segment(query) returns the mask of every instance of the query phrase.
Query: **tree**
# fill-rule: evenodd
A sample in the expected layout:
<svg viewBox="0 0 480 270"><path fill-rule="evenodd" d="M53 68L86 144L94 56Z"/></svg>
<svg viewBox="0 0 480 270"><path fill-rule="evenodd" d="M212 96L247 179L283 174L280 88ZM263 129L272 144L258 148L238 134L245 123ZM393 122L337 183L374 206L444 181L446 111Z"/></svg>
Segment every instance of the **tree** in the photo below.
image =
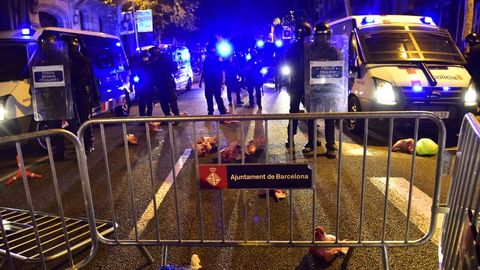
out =
<svg viewBox="0 0 480 270"><path fill-rule="evenodd" d="M464 40L467 35L472 32L473 26L474 5L474 0L466 0L464 6L464 20L463 31L462 40Z"/></svg>
<svg viewBox="0 0 480 270"><path fill-rule="evenodd" d="M151 9L153 14L153 21L156 34L162 34L169 29L174 29L182 31L192 31L197 30L197 18L196 13L199 7L199 0L133 0L136 9L139 10ZM104 3L112 5L119 5L123 3L122 9L131 7L131 1L119 0L104 0Z"/></svg>

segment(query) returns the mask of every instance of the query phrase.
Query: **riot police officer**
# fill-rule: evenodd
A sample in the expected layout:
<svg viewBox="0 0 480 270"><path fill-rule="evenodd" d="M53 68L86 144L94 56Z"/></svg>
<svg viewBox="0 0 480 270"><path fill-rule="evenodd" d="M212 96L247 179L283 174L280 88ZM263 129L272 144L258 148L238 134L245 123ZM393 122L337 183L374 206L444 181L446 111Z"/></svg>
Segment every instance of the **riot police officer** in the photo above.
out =
<svg viewBox="0 0 480 270"><path fill-rule="evenodd" d="M62 128L62 120L69 118L73 116L73 112L71 104L71 95L69 82L66 81L70 78L68 63L68 58L64 52L61 43L57 41L57 37L53 35L41 36L39 49L35 54L32 60L32 74L35 67L42 66L63 65L65 86L61 87L52 86L36 87L33 82L32 96L35 120L40 121L42 126L49 129L58 129ZM65 159L65 146L63 136L58 135L51 138L52 144L53 156L55 160L61 160ZM30 76L35 80L35 75Z"/></svg>
<svg viewBox="0 0 480 270"><path fill-rule="evenodd" d="M240 83L239 79L240 77L240 73L236 56L231 56L225 63L224 69L225 71L225 82L227 89L227 98L229 102L229 106L232 106L232 94L236 94L236 105L240 107L243 103L241 99L240 90Z"/></svg>
<svg viewBox="0 0 480 270"><path fill-rule="evenodd" d="M207 104L208 115L213 115L214 110L213 99L214 97L217 104L217 107L221 115L222 114L227 114L227 110L222 99L221 94L222 88L224 84L224 73L222 67L221 62L216 52L216 40L212 40L207 44L206 49L207 50L205 59L203 63L203 68L199 84L199 87L202 87L202 82L205 82L205 96Z"/></svg>
<svg viewBox="0 0 480 270"><path fill-rule="evenodd" d="M158 97L163 112L165 116L175 115L179 115L178 103L177 102L176 87L175 83L174 76L178 69L176 62L174 61L169 53L161 53L158 47L152 47L149 51L151 55L152 59L152 67L155 73L155 85L157 88Z"/></svg>
<svg viewBox="0 0 480 270"><path fill-rule="evenodd" d="M290 97L290 106L289 113L300 113L300 103L304 101L304 96L305 92L304 87L304 53L305 39L310 36L312 32L310 24L307 22L302 22L297 24L295 30L295 34L296 40L290 47L286 53L285 60L291 71L289 83L287 85L287 91ZM290 127L292 130L292 134L295 135L297 131L298 124L298 120L292 120L292 128L289 123L287 130L287 140L285 144L286 147L294 146L293 138L290 138ZM313 125L313 121L309 119L308 124L309 130ZM312 148L308 143L305 148Z"/></svg>
<svg viewBox="0 0 480 270"><path fill-rule="evenodd" d="M88 58L82 54L80 41L76 38L71 38L68 42L71 80L72 86L72 90L77 118L80 125L90 119L92 110L91 99L94 88L93 75L90 62ZM93 151L93 134L91 126L85 130L84 137L84 142L85 152L89 153Z"/></svg>
<svg viewBox="0 0 480 270"><path fill-rule="evenodd" d="M151 116L153 111L154 87L154 77L153 70L150 59L150 55L148 51L142 51L139 59L137 59L133 69L133 79L136 86L136 92L138 96L139 102L139 116Z"/></svg>
<svg viewBox="0 0 480 270"><path fill-rule="evenodd" d="M480 92L480 37L475 33L471 33L467 35L465 40L468 46L468 50L465 55L467 62L467 69L471 75L477 90L477 99Z"/></svg>
<svg viewBox="0 0 480 270"><path fill-rule="evenodd" d="M330 27L327 23L321 22L314 26L314 42L307 47L309 57L318 61L330 61L341 60L342 58L339 50L331 44L331 39L332 31ZM335 120L331 119L324 119L325 127L325 132L326 150L327 148L326 157L329 158L336 158L336 148L334 134L335 136ZM330 102L331 100L328 93L335 93L337 87L333 84L322 84L319 85L321 92L325 92L326 94L320 97L320 106L325 112L329 112L337 110L337 108L332 108L333 105L328 105L336 102ZM312 124L309 125L308 132L308 141L303 150L304 153L313 151L314 139L314 133L317 129Z"/></svg>
<svg viewBox="0 0 480 270"><path fill-rule="evenodd" d="M262 99L261 101L262 96L263 80L263 76L261 72L262 66L262 60L257 51L252 49L251 54L251 59L246 62L245 69L245 76L246 84L249 96L249 107L252 108L257 104L259 110L263 109L262 108Z"/></svg>

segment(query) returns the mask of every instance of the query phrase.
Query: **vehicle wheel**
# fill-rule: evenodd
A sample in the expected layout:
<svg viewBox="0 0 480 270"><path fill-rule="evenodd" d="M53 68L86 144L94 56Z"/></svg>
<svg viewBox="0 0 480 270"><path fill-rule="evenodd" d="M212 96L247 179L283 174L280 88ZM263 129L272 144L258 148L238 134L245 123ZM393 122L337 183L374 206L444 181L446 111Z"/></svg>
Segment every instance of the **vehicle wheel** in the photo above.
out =
<svg viewBox="0 0 480 270"><path fill-rule="evenodd" d="M357 135L361 135L363 133L364 129L364 120L354 119L347 119L346 123L348 130L352 133ZM348 111L351 112L360 112L362 111L361 106L359 100L355 97L353 96L349 98L348 103Z"/></svg>
<svg viewBox="0 0 480 270"><path fill-rule="evenodd" d="M131 104L130 97L128 92L125 92L126 102L121 106L115 108L115 112L116 116L120 117L124 117L129 116L130 112Z"/></svg>
<svg viewBox="0 0 480 270"><path fill-rule="evenodd" d="M192 88L193 83L191 78L189 78L185 89L186 91L190 91Z"/></svg>

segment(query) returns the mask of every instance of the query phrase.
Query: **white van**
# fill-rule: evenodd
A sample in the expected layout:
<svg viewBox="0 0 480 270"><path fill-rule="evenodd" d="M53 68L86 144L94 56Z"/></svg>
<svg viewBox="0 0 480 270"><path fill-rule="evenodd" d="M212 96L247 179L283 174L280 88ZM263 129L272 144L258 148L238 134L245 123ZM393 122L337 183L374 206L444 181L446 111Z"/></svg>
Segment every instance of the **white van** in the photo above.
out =
<svg viewBox="0 0 480 270"><path fill-rule="evenodd" d="M350 112L369 111L431 111L444 120L448 129L458 130L463 115L468 112L475 112L477 107L477 96L471 77L464 66L466 62L447 30L436 26L430 17L394 15L374 16L353 16L341 19L330 23L333 35L349 35L349 43L348 56L350 74L348 108ZM347 126L354 133L361 133L363 129L363 121L349 120Z"/></svg>
<svg viewBox="0 0 480 270"><path fill-rule="evenodd" d="M42 129L41 124L33 121L33 115L32 100L30 94L30 75L28 61L36 50L38 40L44 35L55 35L59 41L75 37L82 43L82 54L90 58L96 86L92 94L93 115L113 111L118 115L125 116L129 114L130 100L134 99L134 93L130 91L128 75L128 65L126 57L118 37L101 33L52 27L31 30L27 29L12 31L0 32L0 58L2 62L0 66L0 136L12 135Z"/></svg>

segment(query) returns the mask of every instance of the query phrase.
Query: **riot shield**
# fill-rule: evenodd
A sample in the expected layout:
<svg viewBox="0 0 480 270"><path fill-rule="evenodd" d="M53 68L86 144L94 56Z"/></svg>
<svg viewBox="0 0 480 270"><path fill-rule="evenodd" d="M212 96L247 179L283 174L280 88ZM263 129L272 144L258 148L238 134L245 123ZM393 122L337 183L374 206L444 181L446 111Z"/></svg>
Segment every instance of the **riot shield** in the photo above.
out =
<svg viewBox="0 0 480 270"><path fill-rule="evenodd" d="M325 39L315 37L313 42L306 44L304 56L305 70L305 106L308 112L347 112L348 84L348 67L346 59L348 59L348 38L342 34Z"/></svg>
<svg viewBox="0 0 480 270"><path fill-rule="evenodd" d="M30 69L31 73L31 80L32 98L34 117L35 121L44 121L70 119L74 117L74 111L72 94L70 80L70 76L68 54L66 43L62 41L53 41L49 42L44 42L38 47L33 56Z"/></svg>

